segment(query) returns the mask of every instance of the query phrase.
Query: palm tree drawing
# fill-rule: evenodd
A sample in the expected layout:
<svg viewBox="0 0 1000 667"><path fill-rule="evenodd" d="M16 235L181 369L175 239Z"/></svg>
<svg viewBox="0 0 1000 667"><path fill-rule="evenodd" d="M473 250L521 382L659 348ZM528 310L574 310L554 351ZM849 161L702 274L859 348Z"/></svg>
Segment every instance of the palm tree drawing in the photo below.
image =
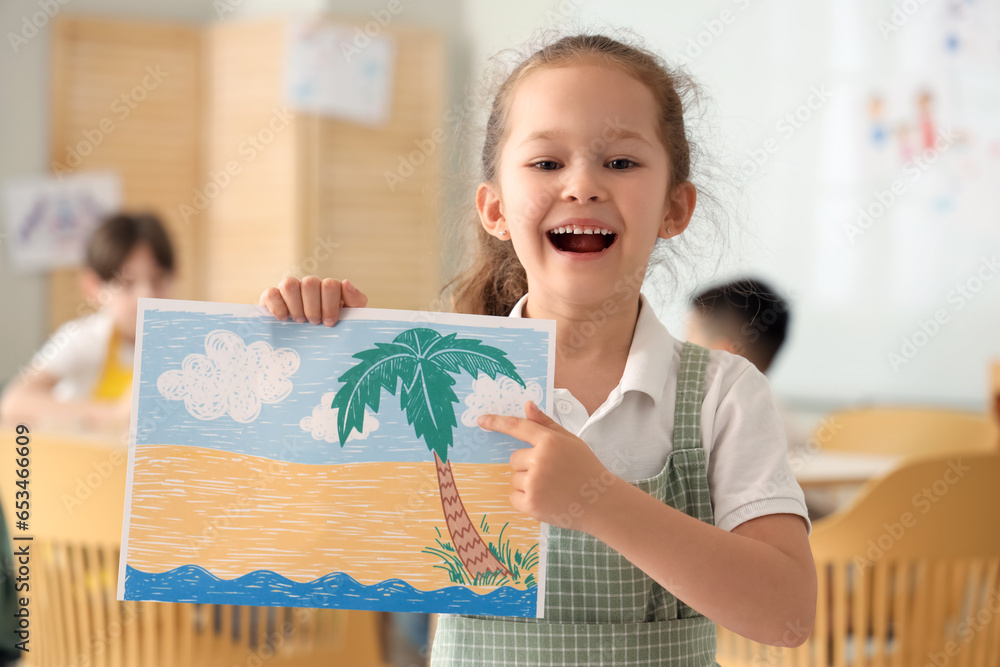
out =
<svg viewBox="0 0 1000 667"><path fill-rule="evenodd" d="M490 551L467 514L458 492L448 457L448 450L453 444L453 430L457 425L453 403L460 402L451 387L457 382L451 375L466 371L475 379L481 371L494 380L499 373L525 386L505 352L472 338L458 338L456 334L442 335L429 328L411 328L397 335L391 343L375 343L375 349L367 349L352 355L361 361L338 378L343 384L335 396L331 407L338 410L338 435L342 447L353 429L362 432L366 406L378 413L382 388L394 396L401 383L401 407L417 438L423 438L434 457L444 518L458 557L472 578L491 572L510 573Z"/></svg>

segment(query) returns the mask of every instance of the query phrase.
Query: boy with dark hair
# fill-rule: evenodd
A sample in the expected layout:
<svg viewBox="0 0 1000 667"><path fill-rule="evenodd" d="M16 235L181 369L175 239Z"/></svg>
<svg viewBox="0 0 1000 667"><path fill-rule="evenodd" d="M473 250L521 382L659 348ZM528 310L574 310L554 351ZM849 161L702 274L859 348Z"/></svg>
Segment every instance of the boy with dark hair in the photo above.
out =
<svg viewBox="0 0 1000 667"><path fill-rule="evenodd" d="M766 283L758 279L744 278L702 291L691 300L692 310L688 325L688 341L710 349L723 350L745 357L763 373L768 371L786 339L790 319L788 302ZM811 521L818 520L835 510L841 500L826 490L805 488L804 494ZM778 405L786 436L790 460L805 455L806 438L787 412Z"/></svg>
<svg viewBox="0 0 1000 667"><path fill-rule="evenodd" d="M693 310L689 327L688 340L708 348L725 350L747 358L763 373L767 372L785 340L789 322L789 308L787 302L765 283L756 279L746 278L718 286L704 291L695 296L692 301Z"/></svg>
<svg viewBox="0 0 1000 667"><path fill-rule="evenodd" d="M167 298L175 271L174 251L165 227L156 216L149 214L117 214L105 220L91 235L86 254L86 265L81 274L81 286L87 302L98 311L66 323L43 345L20 376L11 380L0 400L0 422L25 423L37 428L51 428L103 432L117 435L127 430L131 405L131 387L138 297Z"/></svg>

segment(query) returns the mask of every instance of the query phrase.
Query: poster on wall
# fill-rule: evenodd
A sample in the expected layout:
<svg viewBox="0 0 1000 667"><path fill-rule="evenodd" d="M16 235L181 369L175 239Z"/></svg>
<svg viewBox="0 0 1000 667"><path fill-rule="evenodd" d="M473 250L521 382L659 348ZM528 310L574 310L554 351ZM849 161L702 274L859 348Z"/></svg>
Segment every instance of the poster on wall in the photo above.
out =
<svg viewBox="0 0 1000 667"><path fill-rule="evenodd" d="M5 181L3 187L3 212L6 223L5 240L11 265L17 270L24 272L34 272L81 265L88 236L102 218L118 210L121 206L122 192L121 181L117 173L110 171L93 171L65 175L59 178L46 176L16 178Z"/></svg>
<svg viewBox="0 0 1000 667"><path fill-rule="evenodd" d="M139 299L132 418L118 599L266 606L291 606L537 617L543 610L545 551L543 526L510 506L510 454L526 444L476 425L479 414L523 415L528 399L549 412L553 390L554 322L543 320L349 308L334 327L278 321L259 306L150 299Z"/></svg>
<svg viewBox="0 0 1000 667"><path fill-rule="evenodd" d="M382 33L381 25L375 24L377 30L336 24L319 19L300 19L289 22L286 45L284 79L284 98L287 105L295 110L375 126L384 125L390 118L396 46L392 37Z"/></svg>

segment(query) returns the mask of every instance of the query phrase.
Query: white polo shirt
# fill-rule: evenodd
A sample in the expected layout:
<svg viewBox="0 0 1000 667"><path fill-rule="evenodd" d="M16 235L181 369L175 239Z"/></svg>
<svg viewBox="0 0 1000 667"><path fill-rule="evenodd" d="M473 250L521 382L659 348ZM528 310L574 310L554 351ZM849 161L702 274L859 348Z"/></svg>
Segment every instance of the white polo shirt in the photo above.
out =
<svg viewBox="0 0 1000 667"><path fill-rule="evenodd" d="M750 519L772 514L787 513L801 515L812 532L803 494L789 467L784 429L768 383L764 376L745 358L722 351L710 351L701 419L703 445L707 453L709 485L717 527L728 531ZM656 316L644 296L640 296L640 310L623 376L602 405L591 416L567 388L555 388L552 418L586 442L609 471L631 482L656 476L662 471L672 447L676 385L682 342L671 335ZM527 294L514 307L509 317L521 317Z"/></svg>

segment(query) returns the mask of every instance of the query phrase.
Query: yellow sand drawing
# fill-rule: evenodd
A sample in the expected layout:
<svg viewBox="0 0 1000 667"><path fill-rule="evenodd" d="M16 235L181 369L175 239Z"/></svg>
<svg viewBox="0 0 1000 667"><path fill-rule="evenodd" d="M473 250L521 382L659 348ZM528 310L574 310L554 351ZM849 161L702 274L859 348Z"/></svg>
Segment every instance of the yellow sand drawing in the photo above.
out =
<svg viewBox="0 0 1000 667"><path fill-rule="evenodd" d="M336 572L344 572L366 586L397 577L426 592L452 586L438 556L422 553L424 547L435 546L436 526L445 542L450 540L443 517L433 460L425 463L375 463L328 465L290 463L206 448L148 444L137 448L127 562L133 567L151 574L190 564L198 565L225 580L258 570L269 570L303 583ZM468 513L477 525L485 513L491 531L483 537L492 542L505 522L504 539L525 554L538 540L538 525L510 507L510 467L506 464L453 464L455 478Z"/></svg>

